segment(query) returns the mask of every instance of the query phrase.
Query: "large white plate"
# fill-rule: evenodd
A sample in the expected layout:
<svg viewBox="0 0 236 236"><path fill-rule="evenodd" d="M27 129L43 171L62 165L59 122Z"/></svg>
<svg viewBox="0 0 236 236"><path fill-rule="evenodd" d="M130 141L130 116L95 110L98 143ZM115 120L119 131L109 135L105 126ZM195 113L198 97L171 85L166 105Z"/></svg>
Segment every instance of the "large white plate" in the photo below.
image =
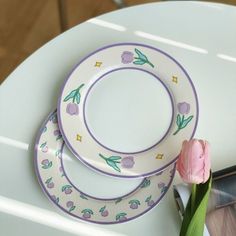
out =
<svg viewBox="0 0 236 236"><path fill-rule="evenodd" d="M96 170L109 175L132 178L143 176L149 176L162 170L175 161L180 150L183 140L191 138L195 131L198 118L198 105L197 96L193 85L186 71L176 60L161 50L146 45L131 43L124 43L104 47L90 54L79 63L65 81L58 102L58 112L59 126L66 144L79 159L88 166Z"/></svg>
<svg viewBox="0 0 236 236"><path fill-rule="evenodd" d="M60 133L57 122L57 116L55 111L47 119L40 130L36 141L35 150L35 158L34 160L36 173L40 184L42 188L51 201L58 207L65 212L70 215L80 219L96 223L107 224L119 223L128 221L140 216L147 212L160 202L167 191L173 179L175 171L175 164L172 164L162 172L159 173L151 177L145 178L143 180L139 186L129 193L122 196L111 199L102 199L87 194L83 192L73 184L73 180L70 180L67 175L63 166L64 150L63 151L64 142ZM101 183L97 182L98 186Z"/></svg>

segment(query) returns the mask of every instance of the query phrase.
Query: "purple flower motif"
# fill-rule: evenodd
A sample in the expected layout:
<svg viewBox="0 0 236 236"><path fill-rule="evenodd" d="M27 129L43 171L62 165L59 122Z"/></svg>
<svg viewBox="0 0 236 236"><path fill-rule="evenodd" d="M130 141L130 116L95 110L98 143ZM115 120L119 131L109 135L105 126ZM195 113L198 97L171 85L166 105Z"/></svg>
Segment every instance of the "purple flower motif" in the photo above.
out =
<svg viewBox="0 0 236 236"><path fill-rule="evenodd" d="M124 51L121 56L122 62L123 64L127 64L132 62L134 58L134 54L133 53L128 51Z"/></svg>
<svg viewBox="0 0 236 236"><path fill-rule="evenodd" d="M153 200L149 200L151 201L148 201L148 206L153 206L154 205L154 201Z"/></svg>
<svg viewBox="0 0 236 236"><path fill-rule="evenodd" d="M91 214L88 212L86 212L82 215L84 216L82 217L87 219L91 217Z"/></svg>
<svg viewBox="0 0 236 236"><path fill-rule="evenodd" d="M74 202L72 201L68 201L66 204L67 208L70 208L74 206Z"/></svg>
<svg viewBox="0 0 236 236"><path fill-rule="evenodd" d="M47 184L47 188L51 188L49 189L54 188L54 184L55 183L51 182Z"/></svg>
<svg viewBox="0 0 236 236"><path fill-rule="evenodd" d="M107 217L109 213L106 209L105 211L104 211L100 214L104 217Z"/></svg>
<svg viewBox="0 0 236 236"><path fill-rule="evenodd" d="M41 163L43 165L47 166L49 164L49 160L48 159L44 159Z"/></svg>
<svg viewBox="0 0 236 236"><path fill-rule="evenodd" d="M72 190L70 188L66 188L68 189L65 189L65 194L67 194L67 195L72 193Z"/></svg>
<svg viewBox="0 0 236 236"><path fill-rule="evenodd" d="M57 197L54 195L52 195L51 198L54 202L57 201Z"/></svg>
<svg viewBox="0 0 236 236"><path fill-rule="evenodd" d="M190 110L190 104L189 104L185 102L181 102L183 103L178 103L177 105L179 113L183 115L186 114L188 114Z"/></svg>
<svg viewBox="0 0 236 236"><path fill-rule="evenodd" d="M137 209L138 208L138 204L136 203L132 203L131 205L130 203L130 208L133 209Z"/></svg>
<svg viewBox="0 0 236 236"><path fill-rule="evenodd" d="M164 187L165 185L165 183L161 182L159 183L158 184L158 188L160 189Z"/></svg>
<svg viewBox="0 0 236 236"><path fill-rule="evenodd" d="M48 146L43 146L45 147L42 147L41 151L42 149L42 152L46 153L48 150Z"/></svg>
<svg viewBox="0 0 236 236"><path fill-rule="evenodd" d="M53 118L51 119L54 124L56 124L58 121L57 116L53 116L55 117L51 117Z"/></svg>
<svg viewBox="0 0 236 236"><path fill-rule="evenodd" d="M66 112L71 115L78 115L79 113L79 106L77 104L73 103L68 103L66 108Z"/></svg>
<svg viewBox="0 0 236 236"><path fill-rule="evenodd" d="M120 222L128 220L127 219L127 217L123 216L122 215L119 219Z"/></svg>
<svg viewBox="0 0 236 236"><path fill-rule="evenodd" d="M63 172L63 169L61 165L59 168L60 173L61 172Z"/></svg>
<svg viewBox="0 0 236 236"><path fill-rule="evenodd" d="M83 218L89 219L91 216L92 215L94 214L92 210L90 209L85 209L80 212L83 213Z"/></svg>
<svg viewBox="0 0 236 236"><path fill-rule="evenodd" d="M121 166L124 168L129 169L133 167L135 163L134 161L134 157L132 156L128 156L123 158L122 158L121 162Z"/></svg>
<svg viewBox="0 0 236 236"><path fill-rule="evenodd" d="M60 135L60 130L56 130L53 132L54 136L56 136Z"/></svg>

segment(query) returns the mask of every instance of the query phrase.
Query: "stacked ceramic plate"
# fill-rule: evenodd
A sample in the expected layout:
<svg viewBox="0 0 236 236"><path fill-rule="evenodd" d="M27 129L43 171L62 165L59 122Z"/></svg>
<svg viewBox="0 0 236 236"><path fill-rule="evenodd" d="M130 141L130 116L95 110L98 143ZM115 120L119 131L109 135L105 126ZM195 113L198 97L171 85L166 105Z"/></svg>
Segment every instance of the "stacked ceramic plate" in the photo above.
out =
<svg viewBox="0 0 236 236"><path fill-rule="evenodd" d="M35 155L35 166L37 175L42 188L53 203L67 213L75 217L92 222L106 224L124 222L135 218L145 213L158 204L169 188L175 172L175 163L183 141L192 137L196 128L198 117L198 104L195 89L188 75L184 69L174 58L162 51L150 46L133 43L121 43L123 44L110 45L93 52L79 62L65 81L59 97L57 111L53 111L47 118L40 131L36 142ZM114 187L118 182L122 183L117 190L117 196L105 197L83 191L83 186L88 185L92 182L99 188L106 179L114 183ZM92 178L80 176L82 187L76 185L73 181L74 175L70 172L82 172L88 167ZM74 171L68 171L71 167ZM113 192L114 188L109 192Z"/></svg>

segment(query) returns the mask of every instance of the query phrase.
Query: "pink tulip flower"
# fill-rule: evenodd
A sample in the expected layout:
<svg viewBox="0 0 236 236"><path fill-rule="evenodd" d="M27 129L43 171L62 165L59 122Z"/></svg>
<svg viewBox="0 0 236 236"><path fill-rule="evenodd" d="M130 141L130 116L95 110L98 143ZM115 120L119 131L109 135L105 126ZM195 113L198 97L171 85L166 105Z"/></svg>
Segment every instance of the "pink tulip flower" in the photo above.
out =
<svg viewBox="0 0 236 236"><path fill-rule="evenodd" d="M182 145L182 149L180 153L179 157L177 161L177 169L180 175L184 182L192 184L196 184L205 183L208 179L210 175L210 163L209 148L209 144L207 141L201 140L193 139L189 141L185 140Z"/></svg>

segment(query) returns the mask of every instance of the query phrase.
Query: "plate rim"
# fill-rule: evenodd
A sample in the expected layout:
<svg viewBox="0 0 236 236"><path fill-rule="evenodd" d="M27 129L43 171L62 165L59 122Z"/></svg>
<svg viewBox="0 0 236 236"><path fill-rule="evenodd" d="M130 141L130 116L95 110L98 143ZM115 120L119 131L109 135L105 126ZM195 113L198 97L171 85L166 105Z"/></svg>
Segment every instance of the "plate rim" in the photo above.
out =
<svg viewBox="0 0 236 236"><path fill-rule="evenodd" d="M64 140L67 146L74 155L84 164L88 167L93 169L94 170L104 174L118 178L142 178L147 177L166 169L168 166L177 161L178 157L178 155L169 162L156 170L145 173L133 175L123 175L110 173L100 169L89 163L76 152L68 140L64 132L62 123L61 122L61 116L60 114L61 110L60 106L64 89L68 81L73 73L77 68L80 64L81 64L87 59L98 52L102 51L102 50L118 46L122 46L122 45L126 46L130 45L131 46L139 46L148 48L158 52L164 55L177 64L177 65L183 72L187 78L192 88L193 93L196 101L196 121L191 135L189 139L193 138L196 131L199 119L199 102L197 93L194 85L189 75L182 65L173 57L171 55L160 49L150 45L140 43L128 42L123 42L121 43L109 44L99 48L95 50L88 54L79 61L71 70L66 77L63 83L62 84L57 102L58 125L61 132Z"/></svg>
<svg viewBox="0 0 236 236"><path fill-rule="evenodd" d="M38 129L36 137L34 141L33 154L34 154L33 158L33 162L34 168L38 183L46 196L52 204L56 206L66 215L73 217L73 219L78 219L84 221L88 223L93 223L101 225L112 225L126 223L130 221L140 217L144 215L151 210L155 208L167 193L170 188L170 187L173 182L174 177L176 173L176 164L174 164L172 169L173 171L170 176L166 191L162 194L160 196L156 202L152 205L147 208L146 210L141 212L141 213L127 219L123 221L113 221L105 222L90 220L87 219L76 215L68 211L67 211L60 205L57 202L53 201L49 192L44 185L42 180L41 177L37 162L38 158L38 151L39 143L42 133L43 135L44 128L55 111L51 111L44 121L41 124L39 129ZM107 201L106 199L99 199L98 197L98 200L102 200ZM107 176L108 178L111 176Z"/></svg>

